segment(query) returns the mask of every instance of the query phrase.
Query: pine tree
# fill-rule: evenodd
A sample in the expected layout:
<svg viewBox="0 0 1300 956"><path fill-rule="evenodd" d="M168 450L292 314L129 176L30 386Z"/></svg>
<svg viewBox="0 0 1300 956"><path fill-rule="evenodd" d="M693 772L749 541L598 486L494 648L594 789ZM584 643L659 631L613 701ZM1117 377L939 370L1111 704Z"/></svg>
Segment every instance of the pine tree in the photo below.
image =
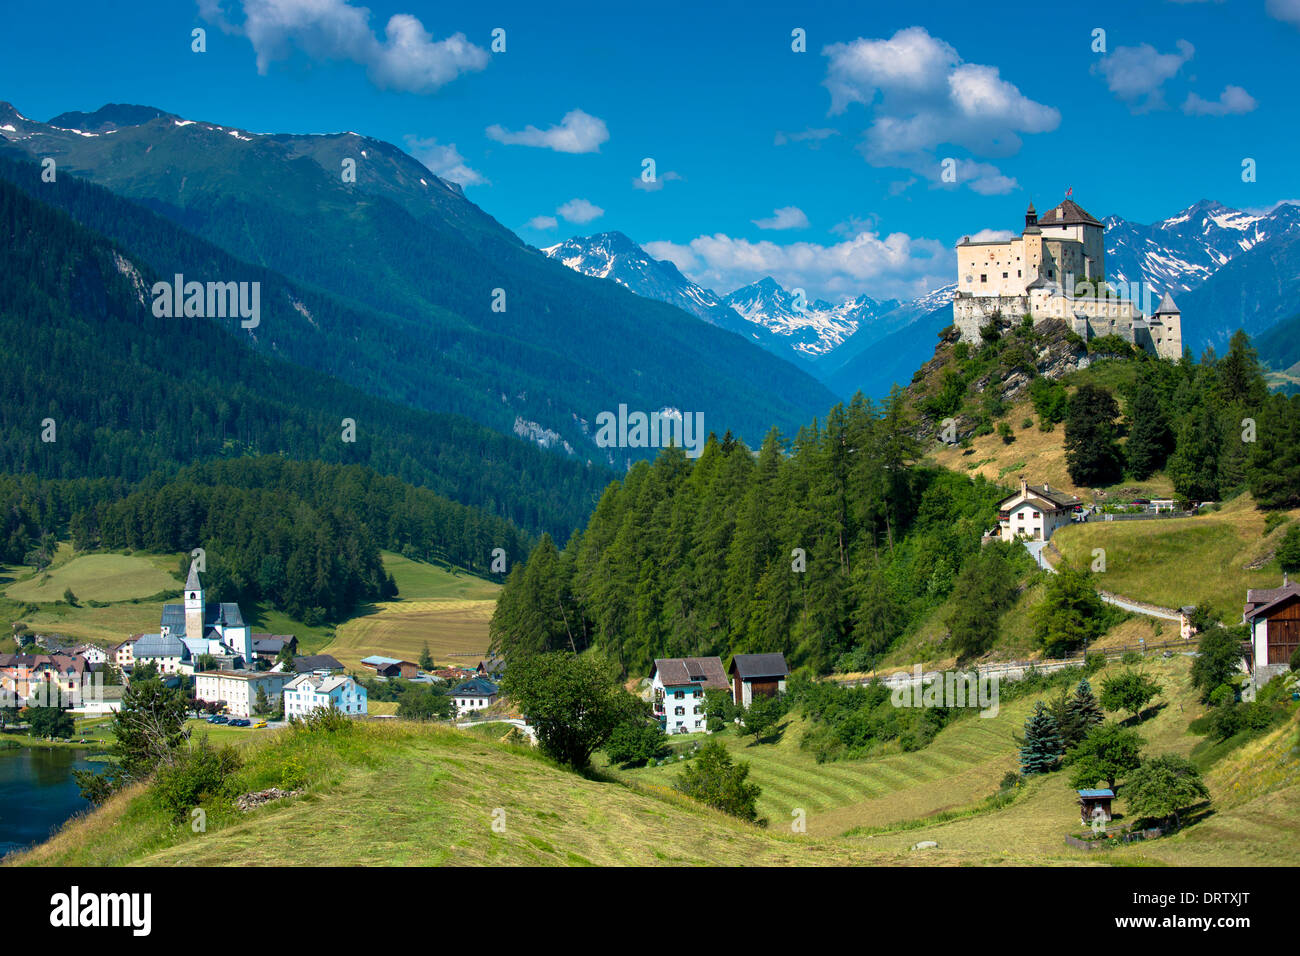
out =
<svg viewBox="0 0 1300 956"><path fill-rule="evenodd" d="M1064 750L1056 722L1040 700L1035 706L1034 712L1026 721L1025 726L1024 743L1020 752L1020 761L1022 773L1028 775L1051 772L1057 769Z"/></svg>
<svg viewBox="0 0 1300 956"><path fill-rule="evenodd" d="M1115 441L1115 420L1119 414L1119 407L1112 394L1104 388L1087 383L1082 385L1070 400L1065 425L1065 443L1067 468L1072 482L1081 486L1096 486L1112 484L1121 477L1120 454Z"/></svg>
<svg viewBox="0 0 1300 956"><path fill-rule="evenodd" d="M1061 728L1064 745L1068 748L1082 740L1093 727L1102 723L1105 719L1103 710L1087 679L1085 678L1080 681L1065 707L1065 722Z"/></svg>
<svg viewBox="0 0 1300 956"><path fill-rule="evenodd" d="M1167 418L1154 388L1147 380L1140 380L1134 387L1128 402L1129 435L1125 448L1125 454L1129 472L1135 479L1144 480L1164 466L1172 440L1172 435Z"/></svg>

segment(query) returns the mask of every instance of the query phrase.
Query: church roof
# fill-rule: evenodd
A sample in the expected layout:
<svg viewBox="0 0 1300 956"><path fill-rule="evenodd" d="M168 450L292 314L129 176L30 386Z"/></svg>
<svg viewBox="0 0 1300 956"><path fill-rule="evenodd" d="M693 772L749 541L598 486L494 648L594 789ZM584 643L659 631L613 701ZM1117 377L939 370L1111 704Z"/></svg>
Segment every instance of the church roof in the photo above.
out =
<svg viewBox="0 0 1300 956"><path fill-rule="evenodd" d="M1102 227L1102 223L1083 209L1077 203L1067 198L1057 206L1038 217L1038 226L1062 226L1080 224Z"/></svg>
<svg viewBox="0 0 1300 956"><path fill-rule="evenodd" d="M186 591L201 590L202 588L198 574L197 565L197 561L192 561L190 565L187 579L185 587Z"/></svg>
<svg viewBox="0 0 1300 956"><path fill-rule="evenodd" d="M226 627L243 627L244 623L239 605L235 603L210 603L205 606L203 625L205 631L219 624ZM184 632L186 625L184 604L166 604L163 608L160 626L169 627L174 631Z"/></svg>
<svg viewBox="0 0 1300 956"><path fill-rule="evenodd" d="M1178 313L1179 309L1175 304L1170 294L1167 290L1164 294L1155 314Z"/></svg>

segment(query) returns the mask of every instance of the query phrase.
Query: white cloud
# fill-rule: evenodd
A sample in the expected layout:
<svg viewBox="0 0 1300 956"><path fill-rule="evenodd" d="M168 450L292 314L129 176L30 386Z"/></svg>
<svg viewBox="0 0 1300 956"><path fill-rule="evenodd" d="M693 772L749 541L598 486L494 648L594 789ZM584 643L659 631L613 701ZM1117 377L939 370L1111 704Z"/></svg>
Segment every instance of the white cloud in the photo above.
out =
<svg viewBox="0 0 1300 956"><path fill-rule="evenodd" d="M839 131L832 128L808 128L800 132L793 132L777 131L774 138L774 145L778 146L793 142L793 143L808 142L811 149L819 149L821 142L831 137L839 135Z"/></svg>
<svg viewBox="0 0 1300 956"><path fill-rule="evenodd" d="M684 180L684 177L674 171L668 171L657 175L655 180L651 181L647 181L638 176L633 178L632 183L633 187L643 191L652 192L661 190L667 182Z"/></svg>
<svg viewBox="0 0 1300 956"><path fill-rule="evenodd" d="M1266 11L1271 17L1300 27L1300 0L1266 0Z"/></svg>
<svg viewBox="0 0 1300 956"><path fill-rule="evenodd" d="M432 172L441 178L466 186L482 184L487 182L486 178L466 164L455 144L439 144L435 138L422 139L409 134L405 139L408 151Z"/></svg>
<svg viewBox="0 0 1300 956"><path fill-rule="evenodd" d="M782 245L768 240L754 242L721 234L702 235L685 244L657 240L642 245L654 257L671 261L684 273L700 284L724 293L770 275L786 288L803 287L813 295L829 298L861 294L865 289L878 296L913 296L950 282L956 265L955 252L937 240L911 237L900 232L883 236L875 231L864 231L841 242L827 245L810 242L796 242Z"/></svg>
<svg viewBox="0 0 1300 956"><path fill-rule="evenodd" d="M900 30L888 39L859 39L827 46L822 52L829 59L825 83L831 95L831 114L844 113L852 104L860 104L872 114L859 149L872 166L904 168L941 186L941 163L952 146L983 158L1012 156L1021 149L1022 135L1053 131L1060 124L1060 111L1026 97L993 66L963 62L954 47L918 26ZM987 195L1010 191L1017 184L991 164L955 158L968 175L959 177L959 182Z"/></svg>
<svg viewBox="0 0 1300 956"><path fill-rule="evenodd" d="M970 237L973 242L1002 242L1013 238L1015 234L1009 230L986 229L978 231Z"/></svg>
<svg viewBox="0 0 1300 956"><path fill-rule="evenodd" d="M603 215L604 210L585 199L572 199L556 209L559 216L572 223L583 224L591 221Z"/></svg>
<svg viewBox="0 0 1300 956"><path fill-rule="evenodd" d="M555 229L558 225L558 220L553 216L540 215L533 218L526 223L526 227L538 230L546 230Z"/></svg>
<svg viewBox="0 0 1300 956"><path fill-rule="evenodd" d="M521 131L512 132L497 124L490 125L486 131L488 137L502 143L548 148L559 152L572 153L598 152L600 145L610 139L605 121L576 109L565 114L560 124L542 130L530 125Z"/></svg>
<svg viewBox="0 0 1300 956"><path fill-rule="evenodd" d="M1194 55L1195 49L1190 42L1181 39L1176 42L1177 52L1161 53L1148 42L1136 46L1118 47L1092 68L1103 75L1110 91L1137 114L1166 107L1162 88L1165 82L1177 74Z"/></svg>
<svg viewBox="0 0 1300 956"><path fill-rule="evenodd" d="M805 213L796 206L788 206L775 209L771 217L762 219L752 220L757 227L764 230L804 229L809 227L809 222Z"/></svg>
<svg viewBox="0 0 1300 956"><path fill-rule="evenodd" d="M371 32L369 9L351 6L346 0L198 0L200 15L229 33L246 36L255 48L258 73L266 74L272 62L289 57L295 47L314 59L351 61L364 66L371 81L382 88L421 93L434 92L463 73L485 69L489 59L488 51L470 42L461 32L436 42L420 21L410 14L396 14L387 21L383 42ZM226 16L228 3L242 9L243 23L235 23Z"/></svg>
<svg viewBox="0 0 1300 956"><path fill-rule="evenodd" d="M1183 111L1190 115L1222 116L1249 113L1257 107L1257 101L1241 86L1229 85L1224 88L1217 101L1206 100L1194 93L1190 94L1183 106Z"/></svg>

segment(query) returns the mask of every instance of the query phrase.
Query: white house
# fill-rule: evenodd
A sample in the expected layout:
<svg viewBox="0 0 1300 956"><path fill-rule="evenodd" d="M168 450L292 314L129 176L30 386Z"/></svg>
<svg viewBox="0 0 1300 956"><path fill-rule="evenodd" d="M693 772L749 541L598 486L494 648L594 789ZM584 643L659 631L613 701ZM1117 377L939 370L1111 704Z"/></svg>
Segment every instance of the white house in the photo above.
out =
<svg viewBox="0 0 1300 956"><path fill-rule="evenodd" d="M493 682L481 677L476 677L464 682L453 689L451 695L455 703L457 714L465 714L473 711L482 710L492 705L497 699L499 695L498 686Z"/></svg>
<svg viewBox="0 0 1300 956"><path fill-rule="evenodd" d="M304 673L294 677L285 684L283 693L285 718L303 717L318 709L334 708L347 715L364 715L368 713L368 702L366 689L349 676L317 673Z"/></svg>
<svg viewBox="0 0 1300 956"><path fill-rule="evenodd" d="M194 674L196 699L204 701L224 703L226 713L238 717L251 717L255 711L259 687L265 694L269 707L273 707L282 694L289 675L270 671L260 672L248 670L231 671L227 670L198 672Z"/></svg>
<svg viewBox="0 0 1300 956"><path fill-rule="evenodd" d="M1030 485L1021 477L1019 491L999 502L999 535L1003 541L1011 542L1021 539L1048 541L1055 530L1070 523L1074 509L1082 503L1077 497L1053 489L1046 483L1040 487Z"/></svg>
<svg viewBox="0 0 1300 956"><path fill-rule="evenodd" d="M707 732L707 717L704 698L707 689L726 689L728 685L727 677L719 657L656 659L650 676L653 711L665 733Z"/></svg>
<svg viewBox="0 0 1300 956"><path fill-rule="evenodd" d="M80 656L90 664L103 664L107 662L109 658L109 654L103 649L93 644L82 644L73 649L73 653Z"/></svg>
<svg viewBox="0 0 1300 956"><path fill-rule="evenodd" d="M193 673L193 665L189 650L184 641L180 638L154 634L140 635L132 644L132 664L149 663L155 664L160 675L164 675Z"/></svg>
<svg viewBox="0 0 1300 956"><path fill-rule="evenodd" d="M133 635L125 640L120 644L110 649L114 664L120 669L130 669L134 663L134 643L143 635Z"/></svg>
<svg viewBox="0 0 1300 956"><path fill-rule="evenodd" d="M1283 587L1272 589L1249 589L1242 622L1250 629L1251 668L1258 683L1263 684L1271 677L1288 669L1291 657L1300 646L1300 584L1290 583L1284 576Z"/></svg>

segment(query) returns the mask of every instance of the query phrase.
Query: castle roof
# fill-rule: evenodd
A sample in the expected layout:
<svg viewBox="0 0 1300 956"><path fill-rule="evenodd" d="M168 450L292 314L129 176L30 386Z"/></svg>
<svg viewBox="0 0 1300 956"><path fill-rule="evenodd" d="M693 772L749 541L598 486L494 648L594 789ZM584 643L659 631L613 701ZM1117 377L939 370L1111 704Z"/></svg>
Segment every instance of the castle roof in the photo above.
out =
<svg viewBox="0 0 1300 956"><path fill-rule="evenodd" d="M1179 309L1175 304L1169 292L1166 290L1155 313L1156 315L1172 313L1179 313Z"/></svg>
<svg viewBox="0 0 1300 956"><path fill-rule="evenodd" d="M1038 217L1038 226L1063 226L1081 224L1102 227L1103 224L1072 200L1066 199L1057 206Z"/></svg>

